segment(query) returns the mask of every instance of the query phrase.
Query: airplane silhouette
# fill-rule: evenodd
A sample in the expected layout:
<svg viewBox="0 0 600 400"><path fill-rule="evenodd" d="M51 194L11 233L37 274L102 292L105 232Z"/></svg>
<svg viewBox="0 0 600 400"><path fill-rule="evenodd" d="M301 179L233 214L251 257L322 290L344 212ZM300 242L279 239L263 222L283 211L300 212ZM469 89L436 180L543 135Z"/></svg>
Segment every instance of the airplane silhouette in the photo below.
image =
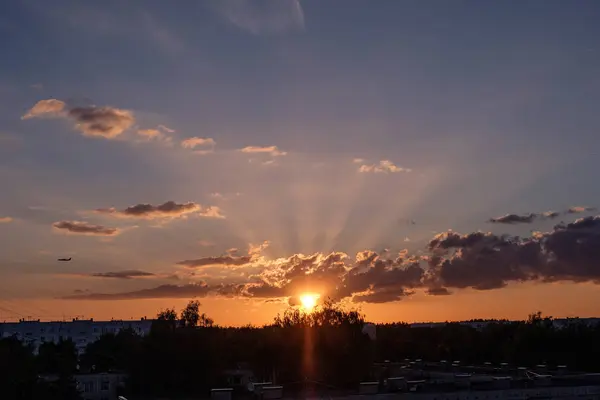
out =
<svg viewBox="0 0 600 400"><path fill-rule="evenodd" d="M59 258L58 261L71 261L72 258L70 257L68 258Z"/></svg>

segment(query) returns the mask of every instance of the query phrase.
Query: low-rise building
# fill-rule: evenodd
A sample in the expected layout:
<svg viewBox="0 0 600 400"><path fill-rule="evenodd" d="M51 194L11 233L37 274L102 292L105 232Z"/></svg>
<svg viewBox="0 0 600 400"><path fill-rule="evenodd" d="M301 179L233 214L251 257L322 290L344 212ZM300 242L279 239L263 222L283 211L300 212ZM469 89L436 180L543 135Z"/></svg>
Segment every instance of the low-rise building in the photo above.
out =
<svg viewBox="0 0 600 400"><path fill-rule="evenodd" d="M78 352L82 353L88 344L97 340L104 334L115 334L124 329L130 329L140 335L145 335L149 333L152 324L152 320L143 318L139 320L121 320L101 321L74 319L71 321L57 321L43 322L39 320L21 320L18 322L10 322L0 323L0 337L5 338L10 337L14 337L33 346L35 350L44 342L51 342L56 343L61 340L71 339L75 344Z"/></svg>

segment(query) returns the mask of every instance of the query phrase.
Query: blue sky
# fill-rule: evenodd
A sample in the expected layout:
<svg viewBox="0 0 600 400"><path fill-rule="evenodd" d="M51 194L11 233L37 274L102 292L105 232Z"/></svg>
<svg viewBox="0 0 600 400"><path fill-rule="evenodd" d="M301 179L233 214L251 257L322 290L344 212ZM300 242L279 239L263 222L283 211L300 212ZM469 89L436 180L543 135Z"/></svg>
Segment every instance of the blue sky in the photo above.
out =
<svg viewBox="0 0 600 400"><path fill-rule="evenodd" d="M406 248L414 257L426 256L432 237L449 229L464 234L480 231L529 237L532 231L556 233L555 224L595 215L591 209L553 219L538 216L533 223L489 223L490 218L600 205L600 192L596 184L600 91L600 8L595 1L555 1L489 2L261 0L181 1L176 5L160 1L52 2L28 0L0 5L0 174L4 195L0 197L0 277L9 318L20 314L25 301L85 294L86 313L99 313L89 295L129 293L162 285L265 285L281 289L292 282L281 277L293 254L346 253L351 261L344 268L355 268L355 253L366 250L396 253ZM297 296L291 289L264 296L239 288L223 297L197 289L219 313L237 301L255 305L274 298ZM199 268L179 265L180 261L222 256L232 247L253 259L234 268L225 261ZM157 206L169 201L190 205L191 213L127 215L126 208L142 203ZM474 290L473 298L534 282L537 290L549 290L528 272L528 279L509 278L494 290L455 286L453 293ZM54 226L62 221L76 221L121 230L115 235L80 235ZM393 306L404 307L407 315L426 284L405 285ZM595 278L564 273L549 280L564 283L566 297L572 282L593 282ZM151 277L106 278L89 275L132 270L153 273ZM63 104L58 111L41 113L33 106L53 98ZM305 290L331 296L332 288L307 278ZM85 123L91 118L118 133L109 138ZM452 296L430 296L425 303L433 310ZM187 296L132 295L134 301ZM380 293L374 281L355 293ZM182 145L189 138L205 139L194 147ZM248 246L270 243L253 256ZM72 263L57 263L55 258L72 255ZM51 307L76 307L67 299ZM95 114L103 106L110 116ZM93 212L114 206L115 212ZM557 256L544 247L544 257ZM349 285L344 274L338 284Z"/></svg>

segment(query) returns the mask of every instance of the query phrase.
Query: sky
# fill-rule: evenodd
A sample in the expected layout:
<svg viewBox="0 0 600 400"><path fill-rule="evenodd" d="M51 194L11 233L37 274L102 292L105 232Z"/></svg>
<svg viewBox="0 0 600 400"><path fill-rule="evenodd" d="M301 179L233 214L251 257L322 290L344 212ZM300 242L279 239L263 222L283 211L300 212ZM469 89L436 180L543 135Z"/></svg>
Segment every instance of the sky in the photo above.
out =
<svg viewBox="0 0 600 400"><path fill-rule="evenodd" d="M97 319L151 317L165 307L182 308L192 297L201 300L203 310L222 325L265 324L308 292L363 311L371 321L434 321L492 318L522 319L538 310L555 317L600 315L600 190L597 184L600 88L600 7L596 1L473 1L259 0L133 1L25 0L0 4L0 269L0 320L90 317Z"/></svg>

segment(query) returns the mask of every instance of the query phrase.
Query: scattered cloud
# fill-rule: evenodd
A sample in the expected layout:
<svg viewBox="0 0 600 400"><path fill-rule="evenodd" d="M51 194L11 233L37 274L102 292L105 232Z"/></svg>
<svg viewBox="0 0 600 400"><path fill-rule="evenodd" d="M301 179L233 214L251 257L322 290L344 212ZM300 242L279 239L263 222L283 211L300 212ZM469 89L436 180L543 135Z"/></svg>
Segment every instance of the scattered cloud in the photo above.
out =
<svg viewBox="0 0 600 400"><path fill-rule="evenodd" d="M167 133L173 133L177 132L175 130L170 128L166 126L161 124L162 125L158 125L158 129L163 131Z"/></svg>
<svg viewBox="0 0 600 400"><path fill-rule="evenodd" d="M47 99L38 101L28 112L20 118L24 120L32 118L43 117L57 117L64 116L65 114L66 103L62 101L55 99Z"/></svg>
<svg viewBox="0 0 600 400"><path fill-rule="evenodd" d="M185 298L204 297L215 289L203 283L198 284L176 285L163 285L153 288L121 293L106 294L98 293L82 293L65 296L62 299L89 300L120 300L141 299L164 298Z"/></svg>
<svg viewBox="0 0 600 400"><path fill-rule="evenodd" d="M103 236L114 236L119 234L120 230L117 228L113 228L107 227L100 225L96 225L83 221L58 221L53 224L53 228L58 231L63 231L67 233L74 234L86 235Z"/></svg>
<svg viewBox="0 0 600 400"><path fill-rule="evenodd" d="M66 118L72 121L76 130L82 132L85 136L100 137L108 139L113 139L117 137L132 126L136 122L132 111L107 106L101 107L92 106L68 108L65 102L55 99L39 100L21 119L27 119L39 117L59 117Z"/></svg>
<svg viewBox="0 0 600 400"><path fill-rule="evenodd" d="M215 246L215 243L211 241L205 240L199 240L198 243L200 246L205 247L211 247Z"/></svg>
<svg viewBox="0 0 600 400"><path fill-rule="evenodd" d="M574 214L588 212L596 211L598 209L594 207L593 207L574 206L567 209L566 214Z"/></svg>
<svg viewBox="0 0 600 400"><path fill-rule="evenodd" d="M13 221L14 220L10 217L0 217L0 223L9 223Z"/></svg>
<svg viewBox="0 0 600 400"><path fill-rule="evenodd" d="M230 24L240 29L255 35L268 34L277 34L294 31L300 31L304 30L304 15L300 0L219 0L218 2L214 2L215 10Z"/></svg>
<svg viewBox="0 0 600 400"><path fill-rule="evenodd" d="M358 171L362 173L392 173L407 172L411 172L412 170L407 168L399 167L389 160L382 160L377 164L364 164L359 167Z"/></svg>
<svg viewBox="0 0 600 400"><path fill-rule="evenodd" d="M287 155L287 152L279 150L277 146L267 146L263 147L259 146L248 146L239 150L245 153L262 154L266 154L270 155L274 157Z"/></svg>
<svg viewBox="0 0 600 400"><path fill-rule="evenodd" d="M187 215L196 213L200 217L224 218L219 207L213 206L204 208L199 204L193 202L181 203L177 203L173 201L168 201L164 203L156 206L148 203L142 203L130 206L122 210L118 210L114 208L95 209L96 213L111 215L116 217L153 219L160 218L174 218L183 217Z"/></svg>
<svg viewBox="0 0 600 400"><path fill-rule="evenodd" d="M177 265L180 265L191 268L197 268L207 266L217 265L230 266L238 266L248 264L252 260L251 256L241 256L223 255L225 256L208 257L204 257L196 259L192 259L184 260L177 262Z"/></svg>
<svg viewBox="0 0 600 400"><path fill-rule="evenodd" d="M148 272L137 270L124 270L120 271L104 272L94 273L89 276L103 278L128 279L139 278L151 277L155 277L156 274Z"/></svg>
<svg viewBox="0 0 600 400"><path fill-rule="evenodd" d="M227 254L216 257L204 257L179 261L178 265L196 269L213 265L244 272L236 276L237 281L230 281L226 283L176 286L166 285L131 292L111 294L86 293L87 298L96 300L126 298L213 296L245 297L265 300L286 298L291 299L299 293L310 291L337 301L347 299L353 302L381 303L399 301L419 290L431 295L451 295L452 291L467 288L478 290L490 290L504 287L508 284L522 282L556 282L563 281L600 283L600 215L580 218L571 223L557 225L548 232L539 232L529 237L499 235L489 232L474 232L463 234L451 231L437 234L427 243L425 255L420 250L411 255L406 249L394 256L388 252L378 253L371 250L359 251L353 259L343 252L304 254L295 254L286 258L268 259L261 254L270 242L249 246L248 255L238 256L236 249L230 249Z"/></svg>
<svg viewBox="0 0 600 400"><path fill-rule="evenodd" d="M538 215L533 213L524 215L510 214L490 219L489 222L496 223L508 224L527 223L532 223L536 219Z"/></svg>
<svg viewBox="0 0 600 400"><path fill-rule="evenodd" d="M75 127L85 135L90 136L101 137L112 139L116 137L132 126L135 121L133 114L130 111L106 106L104 107L95 107L77 107L68 111L68 116L75 121Z"/></svg>
<svg viewBox="0 0 600 400"><path fill-rule="evenodd" d="M226 218L223 214L221 209L217 206L210 206L205 208L204 208L199 211L198 215L202 217L209 218L225 219Z"/></svg>
<svg viewBox="0 0 600 400"><path fill-rule="evenodd" d="M150 139L160 137L163 133L157 129L141 129L137 131L137 134L147 139Z"/></svg>
<svg viewBox="0 0 600 400"><path fill-rule="evenodd" d="M43 84L39 83L34 83L36 84L32 84L31 83L30 88L37 90L43 90L44 87Z"/></svg>
<svg viewBox="0 0 600 400"><path fill-rule="evenodd" d="M361 158L354 158L353 161L353 163L361 164L365 162L365 159Z"/></svg>
<svg viewBox="0 0 600 400"><path fill-rule="evenodd" d="M571 207L566 210L562 213L557 211L548 211L540 213L518 214L508 214L498 217L489 219L488 222L494 223L507 224L532 223L536 221L539 217L546 219L552 219L556 218L562 214L568 215L569 214L574 214L587 212L591 212L597 209L593 207L582 207L578 206L576 207Z"/></svg>
<svg viewBox="0 0 600 400"><path fill-rule="evenodd" d="M543 212L541 215L545 218L553 219L559 216L560 216L560 212L554 211L546 211L547 212Z"/></svg>
<svg viewBox="0 0 600 400"><path fill-rule="evenodd" d="M216 144L215 140L211 138L192 137L181 141L181 147L188 149L194 149L199 148L201 149L195 150L195 153L200 154L206 154L214 152Z"/></svg>
<svg viewBox="0 0 600 400"><path fill-rule="evenodd" d="M270 241L266 240L262 243L258 245L249 244L248 250L248 254L252 256L256 257L260 256L263 251L271 245Z"/></svg>

